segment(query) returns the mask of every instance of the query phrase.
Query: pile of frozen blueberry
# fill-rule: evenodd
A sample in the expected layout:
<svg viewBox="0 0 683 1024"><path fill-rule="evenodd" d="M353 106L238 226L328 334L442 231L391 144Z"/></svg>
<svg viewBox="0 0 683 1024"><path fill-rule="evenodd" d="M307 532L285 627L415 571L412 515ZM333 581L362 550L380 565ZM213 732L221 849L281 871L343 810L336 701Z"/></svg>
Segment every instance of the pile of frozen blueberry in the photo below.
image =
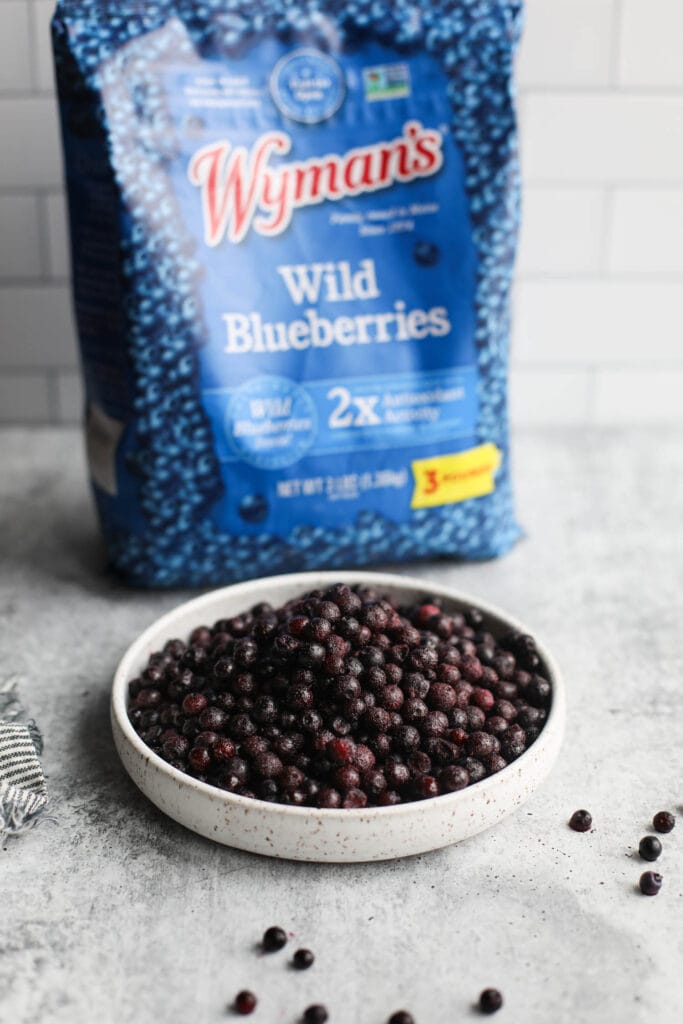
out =
<svg viewBox="0 0 683 1024"><path fill-rule="evenodd" d="M403 608L373 589L337 583L325 591L314 590L276 609L263 602L244 614L195 628L188 640L170 639L161 651L152 654L143 673L129 683L129 719L144 742L177 769L239 796L298 806L325 808L385 807L458 791L505 768L532 744L544 725L552 694L532 637L518 633L495 637L480 610L446 610L439 598L427 598Z"/></svg>

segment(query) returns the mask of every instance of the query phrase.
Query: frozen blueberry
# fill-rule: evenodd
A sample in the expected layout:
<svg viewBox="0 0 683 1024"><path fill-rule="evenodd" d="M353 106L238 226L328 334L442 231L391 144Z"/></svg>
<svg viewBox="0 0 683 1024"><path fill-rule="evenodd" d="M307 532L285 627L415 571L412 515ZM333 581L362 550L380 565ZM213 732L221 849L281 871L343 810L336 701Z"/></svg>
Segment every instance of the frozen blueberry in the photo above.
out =
<svg viewBox="0 0 683 1024"><path fill-rule="evenodd" d="M307 949L303 948L296 951L293 956L293 966L300 970L304 970L310 968L314 962L315 958L313 953Z"/></svg>
<svg viewBox="0 0 683 1024"><path fill-rule="evenodd" d="M356 746L353 740L344 737L340 737L329 741L327 745L327 751L328 755L335 764L342 765L350 763L354 757Z"/></svg>
<svg viewBox="0 0 683 1024"><path fill-rule="evenodd" d="M250 990L241 990L236 996L234 1002L234 1008L237 1013L243 1015L248 1015L252 1013L256 1007L257 1003L257 998Z"/></svg>
<svg viewBox="0 0 683 1024"><path fill-rule="evenodd" d="M592 826L592 816L586 809L580 809L573 813L569 821L569 827L573 830L579 832L586 832L590 830Z"/></svg>
<svg viewBox="0 0 683 1024"><path fill-rule="evenodd" d="M503 996L499 990L493 988L489 988L482 991L479 998L479 1008L482 1013L487 1014L492 1014L500 1009L503 1004Z"/></svg>
<svg viewBox="0 0 683 1024"><path fill-rule="evenodd" d="M207 698L201 693L189 693L183 700L182 705L182 709L184 713L190 716L198 715L207 707L208 703Z"/></svg>
<svg viewBox="0 0 683 1024"><path fill-rule="evenodd" d="M468 773L464 767L457 765L452 765L445 768L439 776L439 780L442 792L447 793L454 792L467 787L470 781Z"/></svg>
<svg viewBox="0 0 683 1024"><path fill-rule="evenodd" d="M325 787L320 790L318 797L318 806L322 809L335 809L341 807L342 801L342 797L338 790L331 787Z"/></svg>
<svg viewBox="0 0 683 1024"><path fill-rule="evenodd" d="M660 873L650 871L646 871L641 876L639 882L639 886L642 893L649 896L654 896L658 894L662 886L663 879Z"/></svg>
<svg viewBox="0 0 683 1024"><path fill-rule="evenodd" d="M285 931L281 927L275 926L270 926L264 933L262 941L262 947L265 952L273 952L278 951L286 945L287 941L287 936Z"/></svg>
<svg viewBox="0 0 683 1024"><path fill-rule="evenodd" d="M211 755L208 749L204 747L194 747L190 752L188 756L188 760L193 769L198 772L206 772L211 763Z"/></svg>
<svg viewBox="0 0 683 1024"><path fill-rule="evenodd" d="M653 827L657 832L665 834L671 832L675 826L675 819L674 815L667 811L661 811L653 816Z"/></svg>
<svg viewBox="0 0 683 1024"><path fill-rule="evenodd" d="M662 843L654 836L647 835L640 840L639 847L639 855L645 860L651 862L656 861L662 853Z"/></svg>
<svg viewBox="0 0 683 1024"><path fill-rule="evenodd" d="M303 1020L303 1024L324 1024L329 1019L329 1015L325 1006L321 1004L312 1004L304 1012L302 1020Z"/></svg>

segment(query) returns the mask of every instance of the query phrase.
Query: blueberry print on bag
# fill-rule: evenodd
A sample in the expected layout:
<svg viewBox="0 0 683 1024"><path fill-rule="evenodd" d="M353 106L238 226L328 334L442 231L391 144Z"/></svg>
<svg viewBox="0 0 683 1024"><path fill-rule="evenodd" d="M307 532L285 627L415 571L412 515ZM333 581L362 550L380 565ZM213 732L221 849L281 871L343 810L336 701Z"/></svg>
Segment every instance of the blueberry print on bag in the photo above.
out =
<svg viewBox="0 0 683 1024"><path fill-rule="evenodd" d="M519 215L519 172L512 69L523 5L509 0L306 2L218 0L145 3L60 0L52 23L70 211L74 298L87 400L86 439L92 485L112 566L133 583L149 586L218 584L264 574L436 557L488 558L505 552L519 536L512 504L507 416L508 308Z"/></svg>

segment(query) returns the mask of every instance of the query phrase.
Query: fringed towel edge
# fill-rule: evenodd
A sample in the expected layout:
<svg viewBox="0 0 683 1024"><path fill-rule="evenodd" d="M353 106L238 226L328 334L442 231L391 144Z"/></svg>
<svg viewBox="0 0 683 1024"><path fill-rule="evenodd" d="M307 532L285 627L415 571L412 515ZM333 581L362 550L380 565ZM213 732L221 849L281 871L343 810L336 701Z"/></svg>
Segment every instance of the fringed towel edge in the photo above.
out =
<svg viewBox="0 0 683 1024"><path fill-rule="evenodd" d="M0 835L19 835L32 829L42 820L49 820L45 814L48 802L47 794L41 793L34 793L5 782L0 782Z"/></svg>

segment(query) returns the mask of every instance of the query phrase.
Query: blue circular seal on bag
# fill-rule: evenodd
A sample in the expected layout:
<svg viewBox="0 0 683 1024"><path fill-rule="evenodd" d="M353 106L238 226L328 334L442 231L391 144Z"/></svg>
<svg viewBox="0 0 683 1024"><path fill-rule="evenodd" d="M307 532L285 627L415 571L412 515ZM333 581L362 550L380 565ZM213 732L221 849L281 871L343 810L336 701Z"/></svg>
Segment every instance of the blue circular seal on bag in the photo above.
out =
<svg viewBox="0 0 683 1024"><path fill-rule="evenodd" d="M294 464L313 446L319 431L316 407L308 391L290 379L273 375L253 377L233 393L226 409L225 424L229 444L236 456L248 464L266 470L282 468Z"/></svg>
<svg viewBox="0 0 683 1024"><path fill-rule="evenodd" d="M343 71L337 62L330 56L314 49L299 49L281 59L274 67L270 82L271 95L280 112L299 123L315 124L330 118L340 107L344 99L346 86Z"/></svg>

